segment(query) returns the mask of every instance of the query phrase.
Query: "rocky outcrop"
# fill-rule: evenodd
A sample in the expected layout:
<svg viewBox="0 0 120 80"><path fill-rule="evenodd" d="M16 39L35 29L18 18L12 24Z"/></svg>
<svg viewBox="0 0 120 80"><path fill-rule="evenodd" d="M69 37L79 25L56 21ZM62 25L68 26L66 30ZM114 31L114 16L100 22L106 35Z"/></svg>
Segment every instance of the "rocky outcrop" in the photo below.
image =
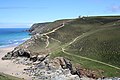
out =
<svg viewBox="0 0 120 80"><path fill-rule="evenodd" d="M34 35L38 33L41 34L52 30L59 27L59 25L60 27L63 22L66 23L70 22L72 20L68 19L63 19L65 20L59 20L52 22L38 23L33 24L31 28L29 30L30 34Z"/></svg>
<svg viewBox="0 0 120 80"><path fill-rule="evenodd" d="M8 60L12 59L12 54L13 53L9 52L3 57L2 56L2 60Z"/></svg>
<svg viewBox="0 0 120 80"><path fill-rule="evenodd" d="M52 22L41 23L37 23L33 24L29 30L27 30L31 33L29 34L32 34L31 38L23 43L17 47L11 52L6 55L5 55L3 59L10 59L10 56L15 57L25 57L30 58L31 55L36 55L33 53L39 52L37 53L41 54L39 53L43 51L39 51L38 48L36 52L36 49L34 49L41 45L44 45L41 47L39 47L44 49L43 53L46 53L46 55L48 51L43 48L47 45L46 44L47 41L46 36L42 36L41 34L48 32L57 28L58 28L63 25L63 23L64 21L64 25L66 23L70 23L68 22L72 20L67 19L69 20L65 19L67 20L60 20Z"/></svg>
<svg viewBox="0 0 120 80"><path fill-rule="evenodd" d="M33 24L31 28L28 30L32 36L31 37L31 38L24 43L20 45L12 51L7 53L2 59L4 60L8 60L12 59L14 63L27 65L31 64L32 66L28 67L30 68L25 69L25 73L28 74L34 78L40 80L38 79L47 80L45 79L50 80L78 80L84 78L82 77L86 77L87 79L91 78L93 79L97 79L98 77L96 72L94 71L79 67L73 66L73 65L70 60L67 59L62 57L57 57L51 60L48 53L54 52L51 50L55 50L53 48L57 47L61 47L58 45L62 43L62 40L60 40L64 38L71 37L67 34L67 30L69 30L69 31L73 29L74 30L73 28L67 29L67 26L74 24L74 20L70 19L66 20L60 20L52 22L44 23L39 23ZM95 23L95 21L90 20L86 20L88 24L89 23ZM52 45L51 43L54 43L54 41L56 42L54 45L56 46L51 46ZM79 25L78 23L79 21L75 24ZM60 35L66 35L65 37ZM50 48L48 45L50 42ZM53 41L52 40L53 38L55 40ZM65 41L69 42L68 40ZM72 26L75 27L75 25ZM65 28L63 28L64 25ZM63 32L61 31L62 29L63 31ZM59 36L59 38L56 37ZM80 28L75 28L78 29ZM84 30L83 32L85 33ZM62 27L60 27L61 25ZM87 29L86 31L88 31ZM76 31L75 33L77 33ZM71 38L70 40L72 40Z"/></svg>
<svg viewBox="0 0 120 80"><path fill-rule="evenodd" d="M36 55L31 57L30 56L30 61L36 62L38 58Z"/></svg>
<svg viewBox="0 0 120 80"><path fill-rule="evenodd" d="M73 66L71 62L69 61L71 60L68 60L62 57L56 57L58 58L54 58L59 60L56 61L59 62L59 66L60 65L62 69L69 69L70 73L73 75L78 75L80 79L81 78L84 76L89 77L87 78L98 79L98 77L95 71L93 71L79 67Z"/></svg>
<svg viewBox="0 0 120 80"><path fill-rule="evenodd" d="M37 62L35 61L39 61L39 63L45 60L49 55L50 54L45 54L47 55L41 56L35 55L30 57L30 61Z"/></svg>
<svg viewBox="0 0 120 80"><path fill-rule="evenodd" d="M74 75L78 75L76 71L76 70L73 69L72 63L68 60L62 57L59 57L57 58L59 61L60 66L64 69L69 69L71 74Z"/></svg>
<svg viewBox="0 0 120 80"><path fill-rule="evenodd" d="M19 50L15 50L10 53L12 53L12 57L25 57L30 58L30 53L23 49L17 49Z"/></svg>
<svg viewBox="0 0 120 80"><path fill-rule="evenodd" d="M15 48L13 51L9 52L3 57L2 56L2 60L8 60L13 58L22 57L30 58L30 56L31 56L29 51L23 49L19 49Z"/></svg>
<svg viewBox="0 0 120 80"><path fill-rule="evenodd" d="M37 33L43 33L46 29L46 28L49 23L50 22L46 23L36 23L32 25L32 26L29 30L30 34L35 35Z"/></svg>
<svg viewBox="0 0 120 80"><path fill-rule="evenodd" d="M61 63L58 61L62 60L63 62L64 63L65 63L63 59L65 58L59 57L52 60L50 59L49 58L47 54L44 58L41 58L41 60L39 60L37 64L34 64L34 66L30 67L27 69L25 69L25 73L30 75L31 77L32 75L35 80L80 80L79 76L77 75L73 75L71 74L69 69L66 67L66 69L64 69L61 67ZM63 65L66 66L66 64Z"/></svg>
<svg viewBox="0 0 120 80"><path fill-rule="evenodd" d="M57 57L53 59L51 59L49 58L49 54L39 55L33 55L35 56L30 55L30 53L23 49L18 49L18 48L12 51L13 52L8 52L7 55L5 55L2 59L4 60L9 59L13 59L13 63L14 62L18 64L22 64L27 65L32 64L32 66L30 66L27 70L26 68L24 73L27 74L28 74L34 78L39 80L40 79L44 80L45 78L49 80L52 79L52 80L56 80L60 78L62 78L62 80L70 80L68 79L75 80L79 80L79 79L84 77L82 76L85 76L89 78L96 79L98 78L93 71L88 70L86 69L78 68L74 67L70 61L71 60L66 59L62 57Z"/></svg>

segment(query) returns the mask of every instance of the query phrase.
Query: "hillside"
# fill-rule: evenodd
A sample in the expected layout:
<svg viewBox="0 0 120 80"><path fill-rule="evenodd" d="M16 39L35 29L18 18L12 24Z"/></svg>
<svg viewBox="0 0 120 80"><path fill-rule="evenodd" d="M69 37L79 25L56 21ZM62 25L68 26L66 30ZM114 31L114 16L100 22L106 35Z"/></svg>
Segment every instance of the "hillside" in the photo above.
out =
<svg viewBox="0 0 120 80"><path fill-rule="evenodd" d="M25 80L23 79L17 78L12 76L1 73L0 74L0 80Z"/></svg>
<svg viewBox="0 0 120 80"><path fill-rule="evenodd" d="M32 26L29 31L30 31L32 36L31 39L20 45L11 53L13 53L12 56L20 56L15 52L23 49L30 54L30 56L35 55L46 54L50 54L51 59L53 59L55 57L64 57L72 61L75 67L77 63L78 65L79 63L80 67L95 71L96 74L101 77L101 76L112 77L120 77L120 35L119 37L120 31L120 16L94 16L92 17L85 17L73 19L69 19L59 20L53 22L45 23L37 23ZM24 56L28 56L26 55L21 55Z"/></svg>

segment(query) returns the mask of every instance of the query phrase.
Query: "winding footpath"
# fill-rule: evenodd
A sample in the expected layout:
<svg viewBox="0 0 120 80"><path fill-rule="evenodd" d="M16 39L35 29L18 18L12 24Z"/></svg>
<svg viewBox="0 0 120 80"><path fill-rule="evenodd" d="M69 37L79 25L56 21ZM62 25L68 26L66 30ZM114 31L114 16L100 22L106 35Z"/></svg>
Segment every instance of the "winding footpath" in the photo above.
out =
<svg viewBox="0 0 120 80"><path fill-rule="evenodd" d="M62 42L56 39L52 38L51 39L60 43Z"/></svg>
<svg viewBox="0 0 120 80"><path fill-rule="evenodd" d="M41 36L46 36L47 40L46 39L46 44L45 48L47 48L48 47L50 42L49 43L49 38L51 38L47 35L53 33L57 30L63 27L64 27L65 23L62 23L62 25L54 29L53 30L46 33L41 34Z"/></svg>
<svg viewBox="0 0 120 80"><path fill-rule="evenodd" d="M62 25L54 29L53 30L46 33L41 34L43 35L47 35L52 33L61 28L66 24L64 23L62 23Z"/></svg>
<svg viewBox="0 0 120 80"><path fill-rule="evenodd" d="M46 45L45 48L47 48L48 47L50 42L49 41L49 36L47 35L45 35L47 39L46 41Z"/></svg>
<svg viewBox="0 0 120 80"><path fill-rule="evenodd" d="M83 33L83 34L77 37L67 45L63 48L62 47L62 52L64 52L66 54L77 57L91 61L95 62L100 63L107 66L120 70L120 68L112 65L110 64L108 64L104 62L96 60L89 58L78 55L72 54L65 51L65 47L66 47L72 44L79 39L81 39L94 33L101 30L105 30L103 29L98 29L98 30L91 32L87 33Z"/></svg>
<svg viewBox="0 0 120 80"><path fill-rule="evenodd" d="M99 63L113 68L120 70L120 68L106 63L96 60L89 58L78 55L73 54L66 52L64 48L62 48L62 52L64 52L66 54L77 57L91 61Z"/></svg>
<svg viewBox="0 0 120 80"><path fill-rule="evenodd" d="M99 63L113 68L120 70L120 68L106 63L101 61L96 60L89 58L78 55L75 55L74 53L74 55L65 51L65 47L66 47L72 44L79 39L81 39L92 34L97 32L101 30L105 30L104 29L100 29L90 32L81 34L83 35L78 36L72 41L63 48L62 46L62 52L64 52L66 54L77 57L91 61ZM50 34L61 28L66 24L64 22L60 27L53 29L53 30L46 33L41 34L43 37L43 35L46 36L47 40L46 43L46 47L44 48L47 48L48 47L50 42L49 43L49 38L51 38L47 35Z"/></svg>

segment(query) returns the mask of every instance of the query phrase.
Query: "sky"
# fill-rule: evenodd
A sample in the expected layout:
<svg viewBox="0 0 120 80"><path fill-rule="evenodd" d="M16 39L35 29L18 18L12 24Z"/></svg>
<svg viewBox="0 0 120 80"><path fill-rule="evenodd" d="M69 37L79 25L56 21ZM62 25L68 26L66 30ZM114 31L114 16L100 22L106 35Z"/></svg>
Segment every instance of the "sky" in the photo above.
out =
<svg viewBox="0 0 120 80"><path fill-rule="evenodd" d="M97 16L104 15L119 15L120 13L120 0L0 0L0 28L17 28L17 27L21 28L25 27L29 27L34 23L50 22L53 21L60 19L71 18L75 18L81 15L82 16L94 16L99 15Z"/></svg>

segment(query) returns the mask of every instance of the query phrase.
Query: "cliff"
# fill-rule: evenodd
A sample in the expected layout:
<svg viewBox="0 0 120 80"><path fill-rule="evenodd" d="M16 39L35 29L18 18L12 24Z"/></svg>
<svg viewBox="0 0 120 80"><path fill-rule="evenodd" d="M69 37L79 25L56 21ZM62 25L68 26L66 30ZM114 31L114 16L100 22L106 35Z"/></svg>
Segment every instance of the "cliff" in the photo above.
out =
<svg viewBox="0 0 120 80"><path fill-rule="evenodd" d="M120 46L119 48L120 42L120 35L119 37L120 31L120 16L95 16L91 17L85 17L73 19L69 19L59 20L53 22L43 23L37 23L32 26L29 31L31 32L31 39L28 40L24 43L15 48L14 51L11 52L7 55L10 55L12 57L26 57L30 58L34 55L38 56L39 55L45 55L49 54L50 55L50 59L54 59L56 57L63 57L67 59L71 60L72 64L77 65L75 64L79 64L80 69L79 71L83 71L80 73L84 72L83 70L81 70L81 68L83 69L85 68L86 75L85 73L82 74L87 76L88 77L96 77L94 76L100 77L104 76L111 77L115 77L113 76L120 77L120 59L119 55L120 57L119 51L120 53Z"/></svg>

